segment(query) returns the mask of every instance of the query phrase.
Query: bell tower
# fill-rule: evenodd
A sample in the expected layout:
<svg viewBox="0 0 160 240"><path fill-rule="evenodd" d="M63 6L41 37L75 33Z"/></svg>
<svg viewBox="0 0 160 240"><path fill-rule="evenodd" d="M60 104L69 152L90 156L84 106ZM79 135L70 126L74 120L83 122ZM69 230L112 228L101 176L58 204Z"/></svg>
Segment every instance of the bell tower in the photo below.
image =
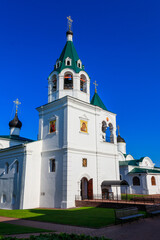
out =
<svg viewBox="0 0 160 240"><path fill-rule="evenodd" d="M70 16L68 18L67 16L68 22L68 29L66 33L67 40L63 50L59 58L58 58L54 67L54 69L51 73L48 78L48 103L56 100L68 95L81 100L89 103L90 101L90 79L87 73L85 72L84 67L81 60L78 55L73 43L73 39L72 24L73 21Z"/></svg>

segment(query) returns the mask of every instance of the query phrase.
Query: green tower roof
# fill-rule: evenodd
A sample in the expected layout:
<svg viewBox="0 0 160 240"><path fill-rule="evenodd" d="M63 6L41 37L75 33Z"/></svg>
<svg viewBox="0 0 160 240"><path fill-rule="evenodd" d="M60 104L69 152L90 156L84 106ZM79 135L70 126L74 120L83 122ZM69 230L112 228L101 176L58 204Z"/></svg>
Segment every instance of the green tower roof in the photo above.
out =
<svg viewBox="0 0 160 240"><path fill-rule="evenodd" d="M103 109L106 110L107 110L107 109L101 99L97 93L96 91L91 101L91 104L97 106L98 106Z"/></svg>
<svg viewBox="0 0 160 240"><path fill-rule="evenodd" d="M67 41L59 58L57 61L60 61L60 66L58 68L54 67L54 71L56 71L60 73L63 69L68 68L72 69L77 73L78 73L82 70L84 70L84 66L82 66L82 68L77 67L77 61L80 60L76 50L72 41ZM65 60L68 56L72 61L72 62L71 66L66 66L65 64Z"/></svg>

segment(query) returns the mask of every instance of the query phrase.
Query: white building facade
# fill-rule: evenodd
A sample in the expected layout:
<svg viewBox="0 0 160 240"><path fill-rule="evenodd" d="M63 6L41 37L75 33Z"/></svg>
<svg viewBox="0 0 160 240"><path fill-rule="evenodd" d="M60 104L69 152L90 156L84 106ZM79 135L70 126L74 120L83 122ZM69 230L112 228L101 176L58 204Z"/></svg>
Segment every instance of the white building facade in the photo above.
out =
<svg viewBox="0 0 160 240"><path fill-rule="evenodd" d="M123 180L127 181L127 182L129 186L127 189L127 193L130 194L142 194L147 195L156 194L160 194L160 168L156 167L152 160L148 157L142 157L139 159L134 159L132 155L128 154L126 154L126 143L124 139L118 135L117 139L119 159L120 175L120 179ZM121 188L121 193L126 193L126 188Z"/></svg>
<svg viewBox="0 0 160 240"><path fill-rule="evenodd" d="M90 103L90 78L85 70L82 62L77 53L73 44L73 34L70 29L67 33L67 42L48 79L48 103L37 108L39 115L39 126L38 141L33 141L19 136L22 125L16 113L14 118L10 123L10 136L0 136L0 208L15 209L22 209L43 207L52 208L69 208L75 206L75 197L82 199L93 199L94 195L100 198L120 197L120 187L117 187L117 183L120 182L119 164L117 144L116 127L116 114L108 111L96 91Z"/></svg>

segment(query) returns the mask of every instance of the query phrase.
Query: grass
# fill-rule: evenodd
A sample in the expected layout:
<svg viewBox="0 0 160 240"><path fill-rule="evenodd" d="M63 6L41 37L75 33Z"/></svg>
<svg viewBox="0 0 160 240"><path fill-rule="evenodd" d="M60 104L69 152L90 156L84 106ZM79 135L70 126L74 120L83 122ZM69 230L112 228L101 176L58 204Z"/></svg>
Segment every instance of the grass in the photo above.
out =
<svg viewBox="0 0 160 240"><path fill-rule="evenodd" d="M31 233L49 232L50 232L52 231L41 229L36 228L21 226L12 224L1 222L0 225L0 235L7 235L16 234Z"/></svg>
<svg viewBox="0 0 160 240"><path fill-rule="evenodd" d="M127 194L127 200L129 201L133 199L135 197L139 197L140 198L141 197L143 198L149 195L137 194L138 195L131 194ZM121 198L122 200L126 200L126 194L121 194Z"/></svg>
<svg viewBox="0 0 160 240"><path fill-rule="evenodd" d="M4 216L8 217L19 218L44 222L50 222L54 223L71 225L88 227L97 228L98 228L113 224L115 223L114 209L103 208L87 207L82 207L84 208L79 208L63 210L63 209L59 210L51 209L50 210L46 209L41 209L19 210L0 210L0 216Z"/></svg>

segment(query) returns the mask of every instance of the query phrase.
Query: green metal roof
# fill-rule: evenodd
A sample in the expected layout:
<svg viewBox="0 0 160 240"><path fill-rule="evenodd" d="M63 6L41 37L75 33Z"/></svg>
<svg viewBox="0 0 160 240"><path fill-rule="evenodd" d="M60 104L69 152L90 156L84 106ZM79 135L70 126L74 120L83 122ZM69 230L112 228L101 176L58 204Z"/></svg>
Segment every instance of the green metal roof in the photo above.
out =
<svg viewBox="0 0 160 240"><path fill-rule="evenodd" d="M131 160L127 161L119 161L119 165L122 166L128 166L129 165L134 166L138 166L138 162L135 160Z"/></svg>
<svg viewBox="0 0 160 240"><path fill-rule="evenodd" d="M139 163L143 161L144 157L141 158L136 160L120 161L119 160L119 165L122 166L129 166L127 165L135 166L139 166Z"/></svg>
<svg viewBox="0 0 160 240"><path fill-rule="evenodd" d="M160 175L160 167L158 171L157 167L155 170L155 168L153 169L139 168L135 168L131 170L128 174L141 173L159 173Z"/></svg>
<svg viewBox="0 0 160 240"><path fill-rule="evenodd" d="M106 108L98 94L97 95L96 91L91 101L91 104L97 106L98 106L103 109L106 110L108 109Z"/></svg>
<svg viewBox="0 0 160 240"><path fill-rule="evenodd" d="M13 135L0 135L0 138L4 138L18 141L27 142L32 142L35 141L27 138L24 138L19 136Z"/></svg>
<svg viewBox="0 0 160 240"><path fill-rule="evenodd" d="M68 68L72 69L73 70L77 73L78 73L82 70L84 70L84 66L82 66L82 68L77 67L77 62L79 59L79 57L72 41L67 41L61 54L58 60L56 61L60 61L60 65L59 68L54 67L54 71L56 71L60 73L63 69ZM66 66L65 64L65 60L68 56L71 60L72 58L72 62L71 66Z"/></svg>

